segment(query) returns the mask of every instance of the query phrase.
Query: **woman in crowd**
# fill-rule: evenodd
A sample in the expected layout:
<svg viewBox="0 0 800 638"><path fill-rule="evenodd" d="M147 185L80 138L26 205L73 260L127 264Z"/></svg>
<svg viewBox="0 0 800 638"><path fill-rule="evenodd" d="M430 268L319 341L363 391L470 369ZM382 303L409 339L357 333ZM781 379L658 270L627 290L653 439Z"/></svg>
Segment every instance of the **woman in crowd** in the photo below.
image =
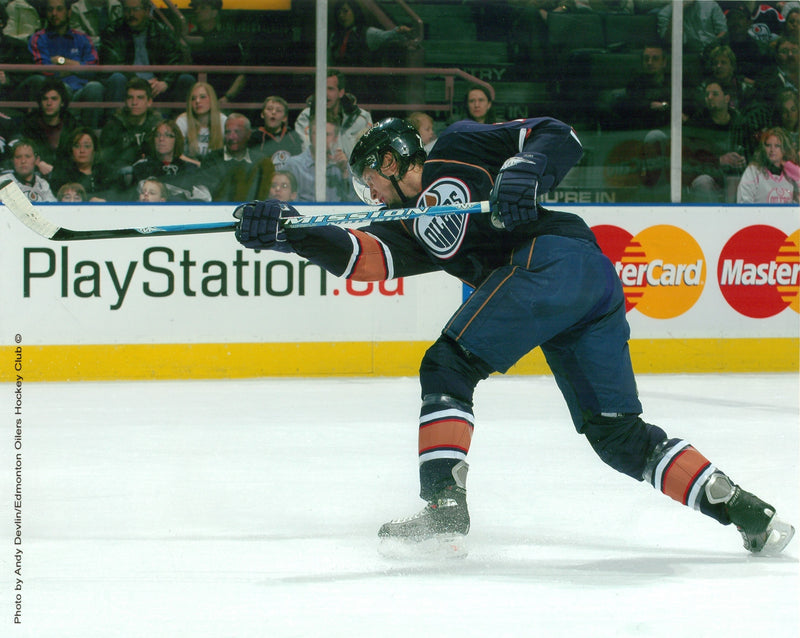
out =
<svg viewBox="0 0 800 638"><path fill-rule="evenodd" d="M468 90L465 97L465 105L467 113L467 118L480 123L492 124L498 122L493 108L493 104L491 96L487 88L479 85L471 85Z"/></svg>
<svg viewBox="0 0 800 638"><path fill-rule="evenodd" d="M800 168L797 164L798 160L797 152L785 130L779 127L764 130L761 143L755 151L753 158L741 178L737 192L737 203L754 203L777 204L796 203L800 202Z"/></svg>
<svg viewBox="0 0 800 638"><path fill-rule="evenodd" d="M93 129L86 127L79 127L73 131L69 139L69 155L57 163L49 180L53 190L58 191L66 183L79 183L85 191L88 201L107 201L106 191L110 188L110 181L103 164L99 161L99 140Z"/></svg>
<svg viewBox="0 0 800 638"><path fill-rule="evenodd" d="M199 162L184 156L184 137L175 121L161 121L148 136L145 143L146 157L133 164L133 180L135 184L146 178L155 177L166 185L170 193L170 199L177 201L185 200L211 201L211 196L207 187L200 184L200 167Z"/></svg>
<svg viewBox="0 0 800 638"><path fill-rule="evenodd" d="M196 82L188 95L186 111L176 118L176 122L185 140L185 150L186 156L193 159L200 160L211 150L217 150L223 148L224 136L224 125L227 118L220 110L216 93L212 86L206 82Z"/></svg>

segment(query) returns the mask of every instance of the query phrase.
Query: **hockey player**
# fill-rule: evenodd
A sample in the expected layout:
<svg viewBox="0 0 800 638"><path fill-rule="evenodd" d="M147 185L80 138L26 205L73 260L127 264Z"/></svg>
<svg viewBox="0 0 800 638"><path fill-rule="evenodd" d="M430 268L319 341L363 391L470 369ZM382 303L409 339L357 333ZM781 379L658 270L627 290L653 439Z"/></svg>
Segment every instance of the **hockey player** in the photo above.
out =
<svg viewBox="0 0 800 638"><path fill-rule="evenodd" d="M413 544L441 539L451 542L470 530L466 493L467 457L474 425L472 404L475 385L493 372L503 372L539 345L566 401L575 426L605 463L638 481L645 480L670 497L742 532L745 548L755 553L778 553L789 543L795 529L775 516L775 508L744 490L687 442L643 421L628 349L629 332L621 283L610 260L602 254L589 227L576 215L548 210L537 204L537 196L554 188L582 156L582 147L572 128L552 118L536 118L493 125L464 121L453 124L441 136L427 159L417 132L405 122L390 117L369 130L356 145L350 159L351 170L373 201L390 207L446 204L490 199L492 215L459 215L377 223L356 230L337 227L282 229L280 218L297 214L291 206L274 200L247 203L237 208L237 239L247 247L297 253L340 277L373 281L443 270L475 287L474 293L458 309L420 362L421 403L419 422L419 476L425 507L412 517L388 522L379 529L380 538Z"/></svg>

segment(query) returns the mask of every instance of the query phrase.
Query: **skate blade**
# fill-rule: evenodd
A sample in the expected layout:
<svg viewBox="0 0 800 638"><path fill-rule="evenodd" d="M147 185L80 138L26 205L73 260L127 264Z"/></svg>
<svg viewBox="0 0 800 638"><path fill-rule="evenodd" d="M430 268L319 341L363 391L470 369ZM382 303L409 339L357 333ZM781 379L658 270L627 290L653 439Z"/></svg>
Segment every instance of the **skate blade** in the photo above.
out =
<svg viewBox="0 0 800 638"><path fill-rule="evenodd" d="M468 553L465 535L441 534L431 538L417 541L409 539L387 537L379 539L378 551L383 557L395 560L426 559L464 559Z"/></svg>
<svg viewBox="0 0 800 638"><path fill-rule="evenodd" d="M793 537L795 531L793 526L780 519L776 516L769 522L767 539L764 546L758 555L774 555L780 553L789 543Z"/></svg>

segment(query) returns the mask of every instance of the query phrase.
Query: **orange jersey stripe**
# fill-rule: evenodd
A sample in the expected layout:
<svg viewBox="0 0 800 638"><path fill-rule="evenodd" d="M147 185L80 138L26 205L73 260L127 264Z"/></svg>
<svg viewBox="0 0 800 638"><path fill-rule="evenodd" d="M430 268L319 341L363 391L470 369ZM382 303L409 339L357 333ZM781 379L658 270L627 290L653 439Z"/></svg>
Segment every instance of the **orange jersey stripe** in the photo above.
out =
<svg viewBox="0 0 800 638"><path fill-rule="evenodd" d="M443 420L432 421L420 426L419 431L419 453L422 454L436 448L457 449L467 453L469 449L473 430L473 426L467 422L459 419L441 419Z"/></svg>
<svg viewBox="0 0 800 638"><path fill-rule="evenodd" d="M686 504L689 493L697 478L710 463L707 459L694 448L689 446L679 454L675 458L665 472L662 479L662 492L677 501Z"/></svg>
<svg viewBox="0 0 800 638"><path fill-rule="evenodd" d="M355 230L349 231L357 238L360 248L360 254L349 278L359 281L382 281L387 279L386 255L384 253L382 245L373 237L361 231Z"/></svg>

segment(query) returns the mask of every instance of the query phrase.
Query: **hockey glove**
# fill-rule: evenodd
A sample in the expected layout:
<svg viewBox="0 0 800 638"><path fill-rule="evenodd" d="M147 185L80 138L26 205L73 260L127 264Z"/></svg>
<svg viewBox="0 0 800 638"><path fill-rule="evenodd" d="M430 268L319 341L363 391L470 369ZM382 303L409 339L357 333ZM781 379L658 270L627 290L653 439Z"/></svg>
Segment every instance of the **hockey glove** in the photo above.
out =
<svg viewBox="0 0 800 638"><path fill-rule="evenodd" d="M237 207L234 211L233 216L240 220L236 227L235 232L236 239L244 246L255 249L270 249L282 252L292 252L292 248L286 239L286 234L280 223L282 219L300 214L291 205L277 200L265 200L263 201L252 201Z"/></svg>
<svg viewBox="0 0 800 638"><path fill-rule="evenodd" d="M489 198L492 211L492 222L495 227L510 230L519 225L537 219L537 193L540 179L546 166L546 157L539 153L521 152L505 161L500 170Z"/></svg>

